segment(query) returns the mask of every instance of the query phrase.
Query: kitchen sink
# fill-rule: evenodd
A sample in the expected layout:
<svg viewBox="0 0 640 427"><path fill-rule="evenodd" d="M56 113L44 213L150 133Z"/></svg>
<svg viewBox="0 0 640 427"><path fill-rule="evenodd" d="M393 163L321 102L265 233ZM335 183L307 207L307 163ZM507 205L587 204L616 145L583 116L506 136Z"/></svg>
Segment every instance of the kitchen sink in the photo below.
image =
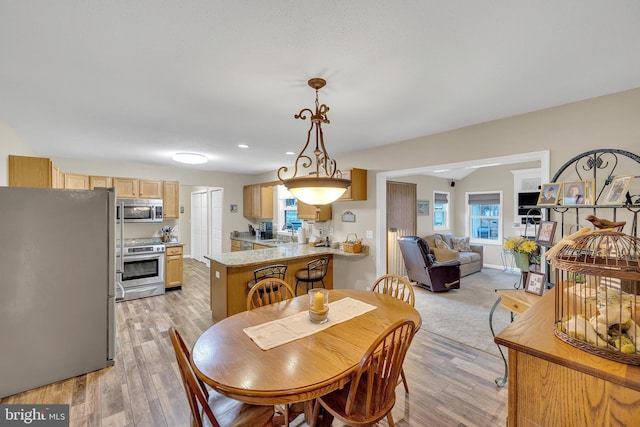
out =
<svg viewBox="0 0 640 427"><path fill-rule="evenodd" d="M266 239L260 241L267 244L273 244L278 245L282 244L291 243L291 240L272 239Z"/></svg>

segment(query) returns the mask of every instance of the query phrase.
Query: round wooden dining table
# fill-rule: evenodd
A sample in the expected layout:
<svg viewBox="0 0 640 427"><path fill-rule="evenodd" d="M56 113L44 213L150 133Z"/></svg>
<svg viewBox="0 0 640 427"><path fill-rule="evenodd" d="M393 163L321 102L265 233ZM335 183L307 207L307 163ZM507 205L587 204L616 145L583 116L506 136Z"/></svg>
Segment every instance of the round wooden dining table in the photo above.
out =
<svg viewBox="0 0 640 427"><path fill-rule="evenodd" d="M192 358L197 376L220 393L244 402L262 405L270 405L308 401L342 387L350 378L368 347L388 326L398 320L407 318L414 321L417 330L421 325L421 316L410 304L393 297L371 291L339 289L329 291L329 302L349 297L377 307L363 314L310 335L264 351L244 333L242 329L293 315L309 309L309 297L305 295L278 303L239 313L215 323L199 337L193 347Z"/></svg>

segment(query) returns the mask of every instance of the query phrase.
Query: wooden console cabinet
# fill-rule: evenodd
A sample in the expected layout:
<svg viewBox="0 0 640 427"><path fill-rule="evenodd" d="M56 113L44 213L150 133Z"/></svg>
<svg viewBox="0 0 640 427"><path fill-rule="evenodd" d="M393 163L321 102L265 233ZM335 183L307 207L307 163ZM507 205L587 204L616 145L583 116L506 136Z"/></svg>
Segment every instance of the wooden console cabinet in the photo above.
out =
<svg viewBox="0 0 640 427"><path fill-rule="evenodd" d="M637 425L640 418L640 367L608 360L578 349L562 341L553 334L555 294L552 289L534 305L494 338L496 343L508 347L509 366L508 371L508 426L575 426L594 427L618 425L623 426Z"/></svg>

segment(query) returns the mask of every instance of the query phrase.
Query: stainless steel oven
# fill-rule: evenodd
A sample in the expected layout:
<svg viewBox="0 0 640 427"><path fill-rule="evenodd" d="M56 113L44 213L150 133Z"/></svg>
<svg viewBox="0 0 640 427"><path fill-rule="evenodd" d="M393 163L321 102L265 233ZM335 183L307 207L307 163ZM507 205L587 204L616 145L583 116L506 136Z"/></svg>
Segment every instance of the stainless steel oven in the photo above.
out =
<svg viewBox="0 0 640 427"><path fill-rule="evenodd" d="M165 294L165 279L164 274L165 262L164 245L150 244L151 245L131 246L122 248L122 267L119 276L120 291L122 295L118 295L120 301Z"/></svg>

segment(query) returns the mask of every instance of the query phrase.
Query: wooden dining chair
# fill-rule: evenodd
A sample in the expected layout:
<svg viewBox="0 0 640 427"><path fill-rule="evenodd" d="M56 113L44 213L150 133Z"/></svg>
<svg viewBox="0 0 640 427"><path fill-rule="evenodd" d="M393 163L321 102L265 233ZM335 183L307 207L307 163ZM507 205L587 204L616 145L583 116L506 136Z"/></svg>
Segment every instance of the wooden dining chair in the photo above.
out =
<svg viewBox="0 0 640 427"><path fill-rule="evenodd" d="M387 328L372 344L363 356L351 381L348 385L316 399L314 406L311 422L312 427L316 425L319 412L321 406L342 423L352 426L370 426L386 416L390 427L395 426L391 412L395 404L395 391L403 362L414 335L415 324L411 319L399 320Z"/></svg>
<svg viewBox="0 0 640 427"><path fill-rule="evenodd" d="M261 280L252 287L247 297L247 310L251 310L260 307L295 297L293 291L290 285L281 279L268 277ZM289 427L290 418L290 409L288 404L283 404L279 405L275 405L276 410L281 413L284 419L284 426Z"/></svg>
<svg viewBox="0 0 640 427"><path fill-rule="evenodd" d="M415 296L413 288L410 282L402 276L391 274L387 274L378 278L371 288L371 292L376 292L388 295L406 302L414 308L415 302ZM401 380L405 389L405 393L409 393L408 383L403 368L401 371Z"/></svg>
<svg viewBox="0 0 640 427"><path fill-rule="evenodd" d="M272 406L264 406L250 405L227 397L212 390L208 390L204 384L196 376L191 363L190 352L181 336L175 327L169 327L169 333L176 357L183 384L191 411L192 419L192 427L210 426L219 427L240 427L259 426L264 427L273 426L274 410Z"/></svg>
<svg viewBox="0 0 640 427"><path fill-rule="evenodd" d="M387 275L380 276L374 283L371 289L374 292L382 293L404 301L414 307L415 301L415 297L413 288L410 282L405 278L401 276L392 274L385 274Z"/></svg>
<svg viewBox="0 0 640 427"><path fill-rule="evenodd" d="M247 298L247 310L250 310L267 305L289 299L294 297L294 292L290 285L283 280L276 278L265 278L256 283L249 291Z"/></svg>

